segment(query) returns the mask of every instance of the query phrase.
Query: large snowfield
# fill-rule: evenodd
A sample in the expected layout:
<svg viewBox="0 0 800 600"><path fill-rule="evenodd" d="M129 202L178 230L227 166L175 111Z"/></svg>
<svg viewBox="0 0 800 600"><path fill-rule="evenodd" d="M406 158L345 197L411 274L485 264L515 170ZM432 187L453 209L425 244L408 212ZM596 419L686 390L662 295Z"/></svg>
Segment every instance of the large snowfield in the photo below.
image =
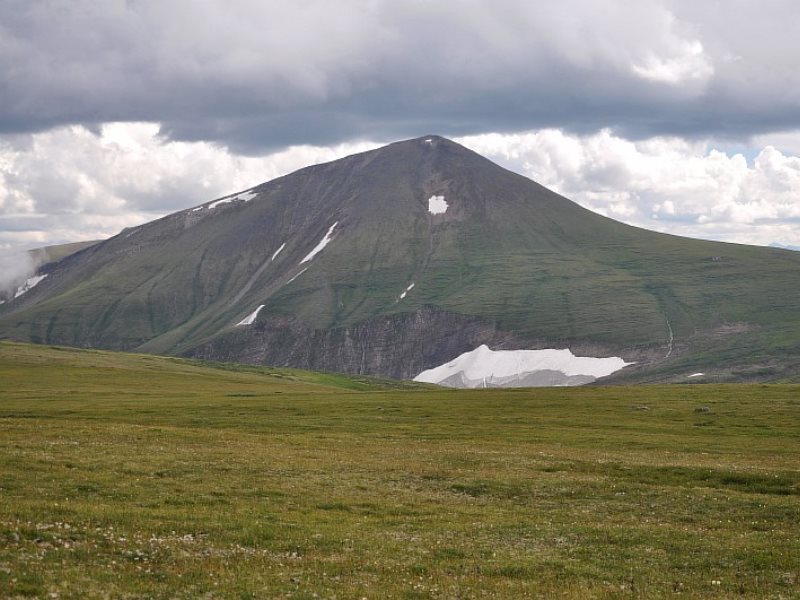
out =
<svg viewBox="0 0 800 600"><path fill-rule="evenodd" d="M630 364L618 357L597 358L576 356L568 349L516 350L492 350L484 344L474 350L464 353L448 363L422 372L415 377L414 381L432 383L449 387L466 388L489 387L516 387L581 385L611 374Z"/></svg>

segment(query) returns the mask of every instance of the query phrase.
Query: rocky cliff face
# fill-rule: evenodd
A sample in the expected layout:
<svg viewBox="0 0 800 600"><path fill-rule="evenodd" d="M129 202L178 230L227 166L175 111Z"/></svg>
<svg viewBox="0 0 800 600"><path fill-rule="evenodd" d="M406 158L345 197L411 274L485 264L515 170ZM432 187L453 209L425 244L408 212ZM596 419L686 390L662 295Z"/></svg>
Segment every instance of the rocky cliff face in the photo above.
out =
<svg viewBox="0 0 800 600"><path fill-rule="evenodd" d="M254 327L242 326L231 330L185 353L189 357L209 360L293 367L312 370L381 376L399 379L412 379L424 370L440 365L459 355L483 345L508 350L549 348L554 342L541 339L524 338L512 332L503 331L479 318L444 312L430 307L415 312L376 317L354 325L330 329L313 329L293 317L280 317L261 320ZM610 356L621 349L578 340L561 340L558 344L589 356ZM568 378L530 374L522 385L540 385L557 381L559 385L567 382L586 383L595 379L582 377ZM659 348L640 349L624 353L641 365L647 365L658 358Z"/></svg>
<svg viewBox="0 0 800 600"><path fill-rule="evenodd" d="M429 366L440 363L487 340L498 340L503 337L491 326L476 318L428 309L416 312L376 317L354 325L328 329L316 329L305 325L295 317L274 317L259 321L256 326L235 328L187 352L188 356L204 359L295 367L312 370L377 375L400 379L410 379Z"/></svg>

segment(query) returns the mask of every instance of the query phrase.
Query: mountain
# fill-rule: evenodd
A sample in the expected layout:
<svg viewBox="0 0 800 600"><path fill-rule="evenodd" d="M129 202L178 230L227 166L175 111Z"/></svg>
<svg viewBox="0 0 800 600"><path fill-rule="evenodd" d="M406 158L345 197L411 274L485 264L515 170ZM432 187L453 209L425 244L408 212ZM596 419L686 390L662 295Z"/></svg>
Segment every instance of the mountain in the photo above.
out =
<svg viewBox="0 0 800 600"><path fill-rule="evenodd" d="M491 351L569 350L574 358L618 358L624 366L605 379L621 382L674 381L799 380L800 365L800 254L790 251L681 238L624 225L591 212L528 179L508 171L448 139L428 135L305 169L246 190L128 230L43 268L35 287L0 307L0 337L35 342L127 350L410 379L484 346ZM513 363L560 374L553 383L582 383L601 376L539 365L534 355L504 354L494 363L504 365L504 385L514 384ZM465 358L471 372L459 380L490 385L491 373L475 374L475 359ZM537 381L520 369L517 383Z"/></svg>

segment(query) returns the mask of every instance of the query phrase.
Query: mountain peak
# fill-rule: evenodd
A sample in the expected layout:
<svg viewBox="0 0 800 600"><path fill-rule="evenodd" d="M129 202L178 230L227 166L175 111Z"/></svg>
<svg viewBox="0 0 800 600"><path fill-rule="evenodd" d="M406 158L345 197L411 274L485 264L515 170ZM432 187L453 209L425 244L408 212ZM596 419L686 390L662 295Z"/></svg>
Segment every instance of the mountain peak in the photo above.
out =
<svg viewBox="0 0 800 600"><path fill-rule="evenodd" d="M429 152L434 149L445 150L456 153L462 153L476 156L480 156L462 145L448 138L434 134L431 134L392 143L377 149L373 152L379 152L383 151L390 152L395 149L402 148L425 152ZM479 157L485 160L485 158Z"/></svg>
<svg viewBox="0 0 800 600"><path fill-rule="evenodd" d="M464 147L451 140L447 138L435 134L423 136L414 140L430 146L435 146L444 143L460 147Z"/></svg>

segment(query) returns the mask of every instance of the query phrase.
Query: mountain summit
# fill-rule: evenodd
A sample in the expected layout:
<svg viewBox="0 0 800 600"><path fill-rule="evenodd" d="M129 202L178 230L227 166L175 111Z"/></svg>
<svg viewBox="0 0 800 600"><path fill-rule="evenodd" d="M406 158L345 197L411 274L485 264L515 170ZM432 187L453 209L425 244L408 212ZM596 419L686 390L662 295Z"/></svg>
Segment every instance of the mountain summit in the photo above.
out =
<svg viewBox="0 0 800 600"><path fill-rule="evenodd" d="M0 336L37 342L178 354L213 359L412 378L473 351L568 350L577 358L618 358L614 378L620 381L774 380L798 377L800 359L800 254L789 251L687 239L630 227L591 212L528 179L508 171L450 140L431 134L306 169L131 229L41 269L35 285L0 307ZM532 354L502 355L504 385L514 381L512 363L538 364ZM548 383L583 383L596 375L568 373L566 366ZM468 358L472 375L450 379L488 385ZM543 382L526 370L517 381Z"/></svg>

